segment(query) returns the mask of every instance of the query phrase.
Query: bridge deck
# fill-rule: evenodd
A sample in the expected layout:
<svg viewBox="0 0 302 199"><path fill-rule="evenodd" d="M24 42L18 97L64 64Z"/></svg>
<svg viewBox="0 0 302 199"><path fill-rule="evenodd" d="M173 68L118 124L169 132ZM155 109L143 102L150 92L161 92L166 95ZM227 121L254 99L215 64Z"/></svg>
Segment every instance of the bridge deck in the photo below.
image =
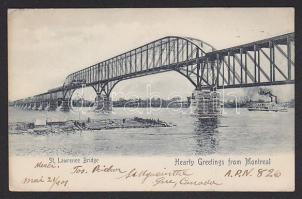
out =
<svg viewBox="0 0 302 199"><path fill-rule="evenodd" d="M211 45L199 40L190 38L172 37L166 37L149 43L127 52L68 75L63 86L52 89L44 93L28 98L17 101L14 103L27 103L52 99L65 98L70 90L74 90L83 86L91 86L98 92L109 95L111 91L117 82L128 79L158 73L169 71L176 71L184 76L197 88L203 86L217 87L218 89L227 88L235 88L272 85L289 84L294 84L294 48L295 46L294 33L290 33L237 46L219 50L215 50Z"/></svg>

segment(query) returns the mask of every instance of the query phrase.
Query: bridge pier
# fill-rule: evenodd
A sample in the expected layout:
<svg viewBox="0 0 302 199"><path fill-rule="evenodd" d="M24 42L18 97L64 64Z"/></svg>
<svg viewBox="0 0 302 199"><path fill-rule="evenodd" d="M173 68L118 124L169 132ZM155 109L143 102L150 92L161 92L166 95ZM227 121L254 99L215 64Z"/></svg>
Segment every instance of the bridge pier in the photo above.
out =
<svg viewBox="0 0 302 199"><path fill-rule="evenodd" d="M37 101L35 104L34 102L33 110L39 110L39 107L40 105Z"/></svg>
<svg viewBox="0 0 302 199"><path fill-rule="evenodd" d="M45 110L50 111L55 111L57 108L57 101L55 100L49 100L51 101L47 102L47 107L46 105Z"/></svg>
<svg viewBox="0 0 302 199"><path fill-rule="evenodd" d="M70 100L68 99L62 99L61 106L60 107L60 111L67 112L70 110Z"/></svg>
<svg viewBox="0 0 302 199"><path fill-rule="evenodd" d="M45 109L47 106L47 102L41 102L40 109L41 110L45 110Z"/></svg>
<svg viewBox="0 0 302 199"><path fill-rule="evenodd" d="M40 102L38 103L36 103L36 110L39 110L40 111L42 107L42 103Z"/></svg>
<svg viewBox="0 0 302 199"><path fill-rule="evenodd" d="M191 106L194 115L198 117L203 118L213 117L214 118L222 114L221 106L222 108L222 102L220 98L220 94L211 88L198 88L194 91L192 95Z"/></svg>
<svg viewBox="0 0 302 199"><path fill-rule="evenodd" d="M42 110L42 102L38 102L40 103L37 103L36 108L36 110L40 110L38 111Z"/></svg>
<svg viewBox="0 0 302 199"><path fill-rule="evenodd" d="M95 110L96 111L106 111L104 112L112 111L112 101L110 96L105 94L99 93L97 93L97 96L95 100L96 105Z"/></svg>

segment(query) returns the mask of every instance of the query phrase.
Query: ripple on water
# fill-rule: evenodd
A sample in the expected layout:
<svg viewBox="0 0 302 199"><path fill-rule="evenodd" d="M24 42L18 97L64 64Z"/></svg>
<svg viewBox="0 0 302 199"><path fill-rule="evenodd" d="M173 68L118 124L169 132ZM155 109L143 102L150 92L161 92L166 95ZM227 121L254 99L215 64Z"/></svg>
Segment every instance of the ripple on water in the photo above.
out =
<svg viewBox="0 0 302 199"><path fill-rule="evenodd" d="M184 115L180 112L173 112L169 109L157 110L147 114L145 110L141 109L145 114L138 117L158 119L176 124L176 126L171 128L113 129L109 130L57 133L53 133L41 135L24 133L22 134L9 133L9 146L10 152L19 155L105 155L196 155L219 154L257 154L265 152L269 153L288 152L294 150L294 110L292 109L285 113L271 113L261 112L253 113L244 109L240 110L240 115L236 114L234 110L228 108L228 114L216 122L199 120L188 114ZM44 111L24 111L9 107L9 122L33 121L37 118L46 117L55 120L59 120L78 119L78 113L72 113L50 112L46 114ZM121 109L115 108L115 114L110 114L103 116L99 113L88 112L89 117L94 118L125 118L130 115L135 115L128 109ZM88 115L82 115L83 120Z"/></svg>

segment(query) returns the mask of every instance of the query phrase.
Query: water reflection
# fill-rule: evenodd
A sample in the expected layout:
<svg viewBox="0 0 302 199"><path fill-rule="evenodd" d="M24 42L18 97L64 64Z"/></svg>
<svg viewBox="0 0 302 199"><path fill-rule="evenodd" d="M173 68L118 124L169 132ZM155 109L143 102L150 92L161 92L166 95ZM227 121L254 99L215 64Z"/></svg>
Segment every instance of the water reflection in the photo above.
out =
<svg viewBox="0 0 302 199"><path fill-rule="evenodd" d="M139 156L158 155L162 156L169 155L197 155L222 154L244 154L290 152L294 151L294 108L284 113L253 112L243 109L240 110L240 115L236 114L235 109L228 109L227 114L218 119L203 118L199 119L193 116L189 116L190 113L186 114L168 109L159 110L154 108L149 111L153 114L147 114L148 109L139 109L142 113L141 117L158 119L176 124L173 128L151 128L117 129L97 131L90 131L63 133L52 133L48 135L36 135L27 133L21 134L13 134L10 130L9 141L9 152L18 155L117 155L126 155ZM11 123L20 122L34 122L36 118L41 118L46 117L54 121L74 120L79 119L79 112L71 112L65 113L61 112L27 111L9 107L9 120ZM101 113L89 112L80 116L80 119L87 119L87 117L94 119L104 119L108 118L112 119L134 117L137 113L132 108L124 109L115 108L113 113L106 115Z"/></svg>
<svg viewBox="0 0 302 199"><path fill-rule="evenodd" d="M195 134L194 137L197 143L195 151L196 156L197 155L206 155L215 153L218 145L219 144L218 135L218 130L217 130L220 119L219 117L214 117L212 118L195 118L194 125L194 130Z"/></svg>

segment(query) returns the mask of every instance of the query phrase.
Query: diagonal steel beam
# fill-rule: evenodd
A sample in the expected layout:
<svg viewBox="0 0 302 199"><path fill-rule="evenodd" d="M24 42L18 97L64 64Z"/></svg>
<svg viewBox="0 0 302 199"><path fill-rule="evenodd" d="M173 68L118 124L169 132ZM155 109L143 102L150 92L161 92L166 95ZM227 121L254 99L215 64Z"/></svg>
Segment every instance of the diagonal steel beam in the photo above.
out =
<svg viewBox="0 0 302 199"><path fill-rule="evenodd" d="M221 59L219 58L219 54L217 54L216 57L216 62L215 60L216 64L216 68L217 74L215 82L216 85L219 86L218 83L219 85L219 74L221 74L221 76L224 82L221 84L227 83L227 81L224 77L220 69L221 69Z"/></svg>
<svg viewBox="0 0 302 199"><path fill-rule="evenodd" d="M254 83L255 78L253 76L244 63L242 63L242 66L239 59L236 54L232 55L234 56L235 60L240 66L247 74L247 75Z"/></svg>
<svg viewBox="0 0 302 199"><path fill-rule="evenodd" d="M261 71L263 75L267 78L268 81L270 81L270 78L263 70L259 65L257 62L255 62L255 59L247 52L246 52L248 56L252 61L256 63L256 65L259 71L260 70Z"/></svg>
<svg viewBox="0 0 302 199"><path fill-rule="evenodd" d="M201 79L209 85L211 84L208 84L208 83L204 77L202 76L200 76ZM181 71L187 72L183 70L185 69L181 68L178 68L180 69L176 71L180 71L183 72ZM194 71L190 73L193 74L197 76L197 72L196 74ZM182 74L186 76L186 74L182 73ZM191 79L191 76L187 76L190 77Z"/></svg>
<svg viewBox="0 0 302 199"><path fill-rule="evenodd" d="M287 79L286 75L282 72L278 66L273 62L274 67L276 68L285 79ZM270 61L271 60L269 56L266 54L264 50L260 49L260 50L266 58Z"/></svg>
<svg viewBox="0 0 302 199"><path fill-rule="evenodd" d="M295 63L290 59L292 58L289 58L283 50L276 44L273 46L277 46L276 47L282 55L288 59L292 64L294 67Z"/></svg>
<svg viewBox="0 0 302 199"><path fill-rule="evenodd" d="M223 79L224 83L222 84L226 83L227 84L228 83L226 79L223 75L220 69L219 70L219 74L218 72L215 82L214 80L215 83L213 84L217 84L217 80L219 76L220 74ZM205 67L202 67L202 70L201 74L204 80L205 80L204 75L205 75L204 72L206 67L205 66L205 61L202 63L204 63L203 66ZM213 75L211 72L210 70L210 75ZM221 65L220 63L220 67L221 69ZM217 67L215 64L216 68L217 68ZM207 69L208 71L208 68Z"/></svg>
<svg viewBox="0 0 302 199"><path fill-rule="evenodd" d="M219 64L219 69L217 65L218 65L217 63L216 68L217 69L218 68L217 72L218 70L219 72L217 74L216 81L215 79L215 84L217 84L219 76L220 74L221 76L222 77L224 82L223 81L223 86L225 82L227 84L228 83L226 79L223 75L220 69L221 69L221 64ZM219 86L218 84L217 86Z"/></svg>
<svg viewBox="0 0 302 199"><path fill-rule="evenodd" d="M236 78L238 82L240 82L239 75L236 71L233 71L231 67L224 59L225 58L222 59L223 61L232 73L233 74L235 74L235 78Z"/></svg>

